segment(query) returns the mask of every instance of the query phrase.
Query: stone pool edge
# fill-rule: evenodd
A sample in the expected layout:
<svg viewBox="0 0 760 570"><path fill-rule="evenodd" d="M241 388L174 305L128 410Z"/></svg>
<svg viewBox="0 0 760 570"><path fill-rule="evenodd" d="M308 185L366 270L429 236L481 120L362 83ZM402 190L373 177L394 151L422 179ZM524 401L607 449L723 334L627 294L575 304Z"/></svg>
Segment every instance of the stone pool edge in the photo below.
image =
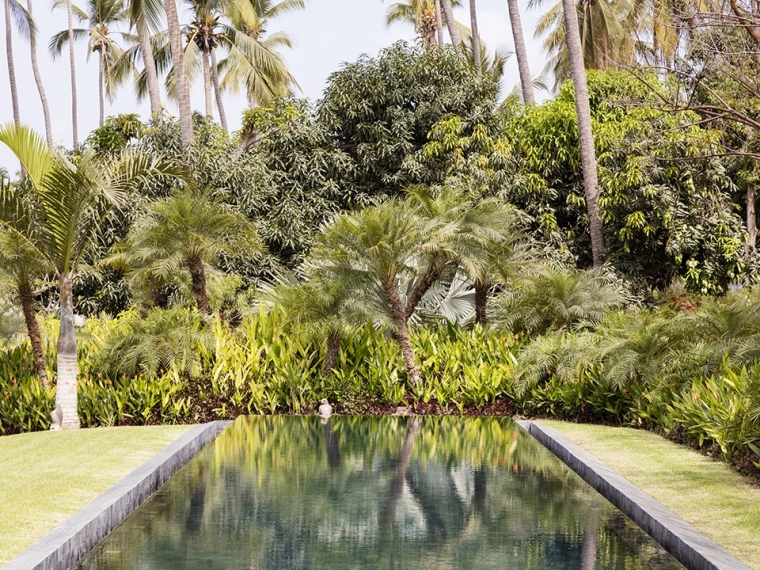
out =
<svg viewBox="0 0 760 570"><path fill-rule="evenodd" d="M637 524L689 570L750 570L749 567L648 495L557 430L529 421L520 421L519 423L527 432L548 449L596 490Z"/></svg>
<svg viewBox="0 0 760 570"><path fill-rule="evenodd" d="M157 490L174 474L220 434L232 422L226 421L215 421L191 428L144 463L125 476L99 496L7 563L0 570L66 570L76 563Z"/></svg>

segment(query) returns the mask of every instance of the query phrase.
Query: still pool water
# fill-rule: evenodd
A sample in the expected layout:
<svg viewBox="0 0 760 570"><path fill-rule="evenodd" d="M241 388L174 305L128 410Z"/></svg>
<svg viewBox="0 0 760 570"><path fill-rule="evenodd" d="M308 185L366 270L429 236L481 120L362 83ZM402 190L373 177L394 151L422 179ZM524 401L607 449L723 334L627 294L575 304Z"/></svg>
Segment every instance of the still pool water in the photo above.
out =
<svg viewBox="0 0 760 570"><path fill-rule="evenodd" d="M684 569L657 544L513 422L505 418L471 418L333 417L324 425L318 417L269 417L241 417L234 423L87 556L76 568L118 570L369 569L661 570Z"/></svg>

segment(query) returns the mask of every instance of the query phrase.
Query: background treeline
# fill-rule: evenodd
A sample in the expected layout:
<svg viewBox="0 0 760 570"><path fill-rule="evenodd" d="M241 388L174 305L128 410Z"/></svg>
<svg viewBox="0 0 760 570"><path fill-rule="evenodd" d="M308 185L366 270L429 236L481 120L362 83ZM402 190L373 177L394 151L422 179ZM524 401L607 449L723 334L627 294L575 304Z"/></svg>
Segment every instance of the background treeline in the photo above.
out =
<svg viewBox="0 0 760 570"><path fill-rule="evenodd" d="M184 147L178 123L166 115L110 117L52 171L62 180L102 180L92 173L108 169L109 188L126 177L110 164L128 164L131 184L109 208L72 208L78 227L93 229L76 242L80 256L63 271L35 253L44 237L24 241L17 212L30 212L29 236L50 222L53 234L64 222L44 213L46 183L30 173L4 185L2 244L5 292L2 326L11 335L25 322L31 343L16 335L2 355L0 427L6 432L49 428L56 381L54 340L62 290L70 282L73 312L89 319L78 329L78 418L85 425L201 420L247 413L305 412L326 395L344 412L379 411L405 403L430 411L492 410L618 422L657 428L701 445L716 445L723 455L752 466L754 442L760 438L755 339L760 308L752 290L757 266L747 197L755 180L746 174L746 157L725 154L724 132L703 123L698 111L665 109L660 105L671 86L667 78L607 70L588 73L589 98L596 138L605 267L593 269L572 83L564 84L555 100L527 106L514 97L498 104L498 83L447 48L433 49L400 43L335 72L317 104L286 98L245 112L243 131L231 135L203 116L194 116L194 143ZM719 299L731 286L744 289Z"/></svg>

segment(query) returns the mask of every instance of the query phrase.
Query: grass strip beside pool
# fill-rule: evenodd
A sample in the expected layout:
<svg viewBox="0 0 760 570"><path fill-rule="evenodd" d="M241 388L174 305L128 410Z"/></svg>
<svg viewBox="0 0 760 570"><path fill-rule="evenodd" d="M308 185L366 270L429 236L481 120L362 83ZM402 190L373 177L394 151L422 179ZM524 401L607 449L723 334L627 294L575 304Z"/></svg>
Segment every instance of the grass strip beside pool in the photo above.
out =
<svg viewBox="0 0 760 570"><path fill-rule="evenodd" d="M704 456L695 451L667 440L653 433L641 430L541 420L536 422L558 430L707 536L755 570L760 570L760 487L733 471L726 465Z"/></svg>
<svg viewBox="0 0 760 570"><path fill-rule="evenodd" d="M7 562L119 480L185 432L190 426L176 426L125 427L88 429L62 432L42 432L0 437L0 509L3 515L0 519L0 565Z"/></svg>

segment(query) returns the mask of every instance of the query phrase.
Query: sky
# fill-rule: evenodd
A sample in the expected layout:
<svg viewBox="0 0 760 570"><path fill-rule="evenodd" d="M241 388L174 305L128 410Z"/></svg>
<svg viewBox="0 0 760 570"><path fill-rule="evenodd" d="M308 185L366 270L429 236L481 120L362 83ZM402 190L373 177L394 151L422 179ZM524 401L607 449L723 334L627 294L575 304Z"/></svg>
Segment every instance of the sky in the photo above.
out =
<svg viewBox="0 0 760 570"><path fill-rule="evenodd" d="M306 11L287 14L269 23L270 31L286 31L294 40L294 48L282 52L301 89L297 96L316 100L320 98L329 75L340 68L342 63L355 61L361 54L377 55L380 50L399 40L415 41L415 33L410 25L396 23L389 27L385 24L385 15L392 2L377 0L307 0ZM49 37L67 27L65 10L52 11L53 0L35 0L34 11L38 29L38 58L51 112L54 141L71 147L71 112L68 53L52 61L46 48ZM44 124L39 97L29 63L30 55L28 41L16 35L13 42L14 57L19 94L21 121L30 125L44 136ZM86 44L84 40L77 45L77 83L80 140L98 125L97 61L93 58L87 61ZM478 20L481 36L490 50L514 52L506 0L478 0ZM533 31L542 11L528 9L526 0L519 0L533 78L541 74L545 61L541 41L533 38ZM150 113L148 100L138 103L130 86L124 86L118 94L115 103L106 105L106 116L122 113L135 112L147 117ZM4 40L0 45L0 124L12 120L12 114L5 45ZM225 109L231 130L239 129L241 114L247 104L243 96L226 93L224 97ZM516 59L511 55L507 62L503 83L502 96L508 95L519 83ZM0 165L12 172L18 171L18 164L4 145L0 145ZM200 82L192 87L191 96L193 109L202 111L204 107L203 89ZM454 15L458 20L469 25L469 12L464 8L457 8ZM180 5L180 16L183 21L188 21L189 12ZM177 115L176 107L169 102L166 107L170 113Z"/></svg>

